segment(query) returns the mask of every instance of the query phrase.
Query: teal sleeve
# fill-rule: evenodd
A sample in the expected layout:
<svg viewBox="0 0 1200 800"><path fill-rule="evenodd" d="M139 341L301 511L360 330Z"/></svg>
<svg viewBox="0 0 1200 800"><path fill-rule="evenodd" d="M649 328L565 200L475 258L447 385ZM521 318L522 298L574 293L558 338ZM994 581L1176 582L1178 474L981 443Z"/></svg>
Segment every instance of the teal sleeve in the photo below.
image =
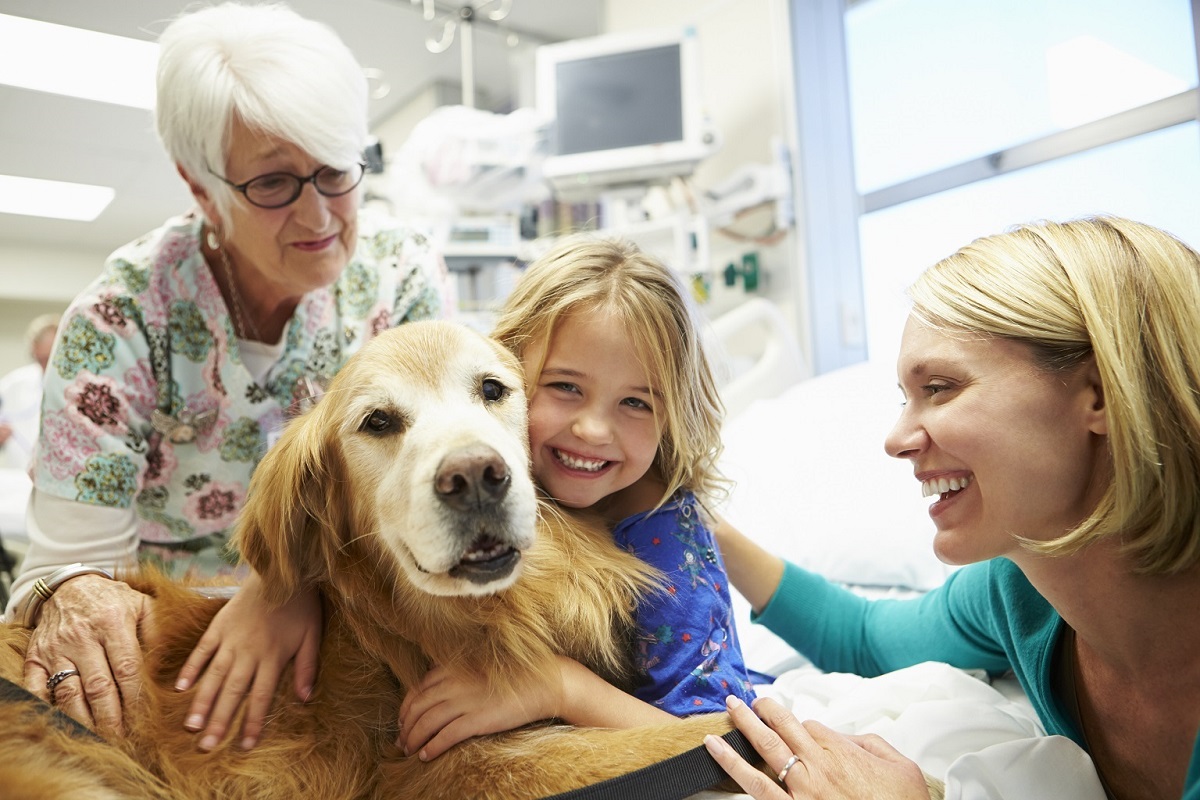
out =
<svg viewBox="0 0 1200 800"><path fill-rule="evenodd" d="M1194 745L1193 754L1185 783L1184 794L1182 800L1200 800L1200 735L1198 735Z"/></svg>
<svg viewBox="0 0 1200 800"><path fill-rule="evenodd" d="M907 600L868 600L788 562L782 580L771 600L754 621L763 624L824 671L852 673L869 677L927 661L941 661L963 668L1002 672L1010 666L994 618L994 608L988 564L977 564L954 572L942 586L918 598Z"/></svg>

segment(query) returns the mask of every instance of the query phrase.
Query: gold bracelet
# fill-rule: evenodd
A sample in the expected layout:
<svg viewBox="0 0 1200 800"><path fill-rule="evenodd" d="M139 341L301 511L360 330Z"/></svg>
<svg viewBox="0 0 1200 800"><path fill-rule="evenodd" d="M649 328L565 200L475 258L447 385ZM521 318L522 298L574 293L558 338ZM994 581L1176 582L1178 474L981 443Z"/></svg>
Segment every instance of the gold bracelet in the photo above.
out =
<svg viewBox="0 0 1200 800"><path fill-rule="evenodd" d="M101 575L109 579L114 578L110 572L101 568L75 563L59 569L47 576L36 580L29 593L16 610L14 622L28 628L34 627L37 615L43 605L64 582L76 577L92 574Z"/></svg>

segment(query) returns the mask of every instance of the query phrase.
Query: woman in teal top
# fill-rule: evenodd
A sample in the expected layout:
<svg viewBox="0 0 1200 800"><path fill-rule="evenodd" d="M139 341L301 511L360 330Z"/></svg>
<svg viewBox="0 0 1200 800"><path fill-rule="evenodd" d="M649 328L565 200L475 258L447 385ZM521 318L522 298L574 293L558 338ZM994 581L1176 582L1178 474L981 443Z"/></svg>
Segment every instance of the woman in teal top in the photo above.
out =
<svg viewBox="0 0 1200 800"><path fill-rule="evenodd" d="M1066 735L1088 751L1109 797L1200 800L1200 365L1200 255L1165 232L1118 218L1031 225L974 242L926 271L909 291L914 302L897 365L905 406L885 445L891 455L911 461L935 522L934 552L946 563L968 565L924 597L906 601L866 601L762 550L726 525L717 532L731 579L764 623L824 669L873 675L928 660L1017 675L1049 733ZM780 780L772 784L714 738L708 746L721 765L756 798L929 798L922 771L876 737L844 737L814 722L801 722L772 700L758 700L753 711L731 700L730 711Z"/></svg>

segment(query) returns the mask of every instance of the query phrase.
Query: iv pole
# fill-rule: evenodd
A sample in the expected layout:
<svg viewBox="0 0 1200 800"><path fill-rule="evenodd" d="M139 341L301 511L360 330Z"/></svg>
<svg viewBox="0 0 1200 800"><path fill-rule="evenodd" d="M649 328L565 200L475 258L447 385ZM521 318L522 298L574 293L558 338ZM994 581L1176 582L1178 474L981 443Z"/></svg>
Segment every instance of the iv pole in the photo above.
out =
<svg viewBox="0 0 1200 800"><path fill-rule="evenodd" d="M513 0L487 0L476 7L467 4L458 9L456 17L449 15L443 19L441 38L435 39L431 36L426 37L426 48L432 53L443 53L453 44L456 29L461 27L462 32L461 41L462 105L471 108L475 108L474 49L473 28L479 10L495 2L500 6L487 14L488 19L496 23L508 16ZM424 18L432 21L435 9L433 0L423 0ZM411 0L414 5L422 0Z"/></svg>
<svg viewBox="0 0 1200 800"><path fill-rule="evenodd" d="M459 11L461 30L461 40L460 44L461 64L462 104L469 108L475 108L474 56L473 51L474 44L473 37L473 29L475 9L468 5L464 5Z"/></svg>

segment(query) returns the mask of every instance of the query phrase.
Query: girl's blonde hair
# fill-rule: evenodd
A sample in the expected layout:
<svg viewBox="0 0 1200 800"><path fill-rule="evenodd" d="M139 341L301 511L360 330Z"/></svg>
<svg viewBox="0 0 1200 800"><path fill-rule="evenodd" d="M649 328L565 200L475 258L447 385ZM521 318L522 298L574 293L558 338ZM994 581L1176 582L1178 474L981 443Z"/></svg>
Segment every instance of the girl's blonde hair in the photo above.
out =
<svg viewBox="0 0 1200 800"><path fill-rule="evenodd" d="M1158 575L1182 571L1200 561L1200 255L1170 234L1146 225L1114 217L1097 217L1062 223L1038 223L976 241L927 270L910 289L914 317L929 325L949 331L979 333L1024 343L1044 371L1071 370L1094 358L1103 388L1112 478L1101 500L1090 516L1067 534L1046 543L1025 542L1031 550L1053 555L1072 553L1101 538L1118 536L1140 572Z"/></svg>
<svg viewBox="0 0 1200 800"><path fill-rule="evenodd" d="M662 398L654 411L663 435L653 464L666 484L663 502L682 487L703 498L717 496L727 485L716 467L721 450L720 430L723 410L690 303L675 273L628 241L589 234L575 234L529 266L505 304L492 335L521 360L529 346L548 342L560 320L573 313L601 309L612 313L624 324L651 382ZM541 363L526 378L527 389L532 393L541 372Z"/></svg>

